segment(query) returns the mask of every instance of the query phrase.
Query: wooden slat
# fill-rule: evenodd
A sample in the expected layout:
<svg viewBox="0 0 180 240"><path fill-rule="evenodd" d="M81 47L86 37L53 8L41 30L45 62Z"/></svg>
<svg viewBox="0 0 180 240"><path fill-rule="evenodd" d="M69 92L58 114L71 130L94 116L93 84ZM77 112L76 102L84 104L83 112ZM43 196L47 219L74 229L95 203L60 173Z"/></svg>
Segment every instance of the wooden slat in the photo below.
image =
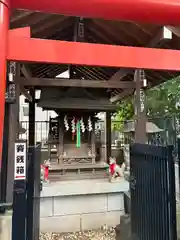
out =
<svg viewBox="0 0 180 240"><path fill-rule="evenodd" d="M110 100L113 104L114 103L118 101L122 100L133 93L133 91L131 90L125 90L125 91L114 96L110 98Z"/></svg>

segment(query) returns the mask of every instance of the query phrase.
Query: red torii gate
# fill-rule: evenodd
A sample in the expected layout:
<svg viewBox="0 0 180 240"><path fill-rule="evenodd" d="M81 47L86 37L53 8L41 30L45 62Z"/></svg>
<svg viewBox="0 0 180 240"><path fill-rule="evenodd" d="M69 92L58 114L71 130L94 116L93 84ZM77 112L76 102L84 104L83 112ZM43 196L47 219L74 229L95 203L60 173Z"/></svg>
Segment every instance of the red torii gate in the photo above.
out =
<svg viewBox="0 0 180 240"><path fill-rule="evenodd" d="M98 18L146 22L157 24L172 25L180 25L180 0L91 0L87 1L81 0L43 0L39 1L35 0L0 0L0 81L0 157L2 152L3 125L4 117L6 74L6 60L24 61L53 63L80 64L84 65L105 66L136 68L143 68L167 70L180 70L180 51L175 50L152 49L129 47L115 46L109 45L67 42L51 40L34 39L30 37L30 29L26 28L9 31L10 13L12 9L25 9L29 10L63 14L64 15L80 16L92 18Z"/></svg>

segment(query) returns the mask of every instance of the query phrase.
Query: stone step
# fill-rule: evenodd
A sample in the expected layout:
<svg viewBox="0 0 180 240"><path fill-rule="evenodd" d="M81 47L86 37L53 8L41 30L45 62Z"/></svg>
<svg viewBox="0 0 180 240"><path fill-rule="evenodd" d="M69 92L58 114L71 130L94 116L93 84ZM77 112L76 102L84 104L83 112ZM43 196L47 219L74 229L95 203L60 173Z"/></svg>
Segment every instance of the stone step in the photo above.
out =
<svg viewBox="0 0 180 240"><path fill-rule="evenodd" d="M67 173L63 175L59 174L50 174L49 177L49 181L52 182L62 181L71 180L77 180L94 179L103 179L107 178L107 177L105 173L94 173L96 174L90 173L82 173L78 174L74 173Z"/></svg>
<svg viewBox="0 0 180 240"><path fill-rule="evenodd" d="M103 178L107 178L106 169L102 168L97 169L93 168L84 168L79 169L76 167L74 168L66 169L66 168L50 170L49 173L49 180L52 181L71 179L78 179L76 180L85 179L90 179Z"/></svg>
<svg viewBox="0 0 180 240"><path fill-rule="evenodd" d="M91 172L92 169L99 169L99 170L103 169L105 170L107 168L104 163L90 164L92 163L79 164L81 163L77 164L58 164L53 163L52 165L51 163L51 166L49 170L50 172L64 170L74 170L76 171L77 169L88 170L88 168Z"/></svg>

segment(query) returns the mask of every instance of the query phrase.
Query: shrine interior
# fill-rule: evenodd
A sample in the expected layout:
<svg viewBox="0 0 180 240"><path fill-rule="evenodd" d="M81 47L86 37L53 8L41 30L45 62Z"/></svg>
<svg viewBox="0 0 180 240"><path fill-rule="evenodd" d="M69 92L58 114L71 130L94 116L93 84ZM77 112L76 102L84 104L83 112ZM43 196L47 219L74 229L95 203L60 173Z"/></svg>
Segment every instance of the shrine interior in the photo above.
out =
<svg viewBox="0 0 180 240"><path fill-rule="evenodd" d="M134 78L134 69L106 67L102 67L58 64L34 63L28 63L22 62L20 65L20 73L17 81L20 86L20 90L29 101L31 116L30 121L34 119L33 114L35 103L44 110L54 110L58 117L49 119L48 150L48 157L55 169L63 170L68 169L78 171L82 168L91 170L104 168L101 162L106 162L111 155L111 117L117 108L117 102L128 96L133 95L136 88ZM51 14L19 10L14 10L11 16L11 29L30 26L31 30L31 37L36 38L93 43L109 44L125 46L150 47L151 48L180 49L179 39L180 33L180 28L174 27L128 22L112 21L108 21L100 19L87 19L75 17L69 17L56 14ZM147 82L147 88L149 88L178 76L179 72L147 70L142 71L140 78L141 84L146 78ZM95 131L95 125L98 121L97 114L100 112L106 112L106 129L105 133L106 145L104 149L99 138L99 131ZM65 71L69 71L69 78L65 78L56 77ZM41 90L41 94L39 99L35 99L34 90ZM168 37L171 31L172 36Z"/></svg>

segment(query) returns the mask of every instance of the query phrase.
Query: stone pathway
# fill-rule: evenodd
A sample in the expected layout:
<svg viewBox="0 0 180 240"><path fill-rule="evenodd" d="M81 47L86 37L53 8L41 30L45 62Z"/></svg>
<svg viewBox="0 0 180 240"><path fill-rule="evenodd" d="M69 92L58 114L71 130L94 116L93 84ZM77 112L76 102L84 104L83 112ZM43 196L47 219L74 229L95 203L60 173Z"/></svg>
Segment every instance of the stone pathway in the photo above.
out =
<svg viewBox="0 0 180 240"><path fill-rule="evenodd" d="M114 228L112 228L102 227L101 229L97 230L91 230L82 232L68 233L64 234L50 233L41 233L40 238L40 240L115 240L115 232Z"/></svg>

